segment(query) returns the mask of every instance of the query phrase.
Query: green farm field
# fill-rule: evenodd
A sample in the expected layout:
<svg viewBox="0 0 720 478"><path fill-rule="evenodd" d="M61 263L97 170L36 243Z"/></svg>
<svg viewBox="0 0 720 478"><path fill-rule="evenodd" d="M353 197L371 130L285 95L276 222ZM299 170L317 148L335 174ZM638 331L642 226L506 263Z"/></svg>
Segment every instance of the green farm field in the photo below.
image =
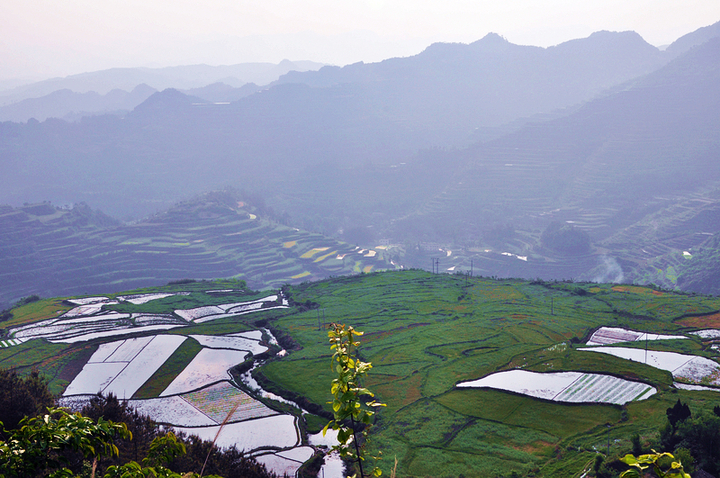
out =
<svg viewBox="0 0 720 478"><path fill-rule="evenodd" d="M716 400L714 392L691 392L674 389L671 373L611 356L600 357L577 349L596 327L608 326L677 334L691 329L676 323L677 319L708 314L720 309L720 299L662 292L642 287L616 287L612 285L498 280L416 271L404 271L363 275L292 286L292 298L298 302L312 301L318 308L276 318L273 323L299 343L303 349L264 365L259 372L277 385L326 407L332 375L325 323L346 323L363 332L359 354L374 365L365 383L387 407L380 410L369 444L370 453L384 453L380 466L388 474L397 456L400 476L508 476L512 474L546 476L580 476L592 463L597 450L606 449L609 433L611 456L631 452L630 437L637 432L648 444L657 438L658 430L666 423L665 410L679 398L695 408L708 409ZM652 398L623 406L562 404L489 389L456 389L457 382L476 379L497 371L517 368L536 371L580 371L602 373L651 384L659 390ZM660 342L658 349L717 357L697 339Z"/></svg>

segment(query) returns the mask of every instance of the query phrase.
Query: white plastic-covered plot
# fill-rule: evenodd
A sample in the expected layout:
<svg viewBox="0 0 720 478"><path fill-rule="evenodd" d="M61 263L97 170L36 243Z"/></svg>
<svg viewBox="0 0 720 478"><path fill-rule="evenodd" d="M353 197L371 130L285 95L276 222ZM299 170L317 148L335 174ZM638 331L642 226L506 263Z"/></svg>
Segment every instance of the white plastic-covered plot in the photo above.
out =
<svg viewBox="0 0 720 478"><path fill-rule="evenodd" d="M225 318L233 317L237 315L242 315L242 313L224 313L222 314L218 314L205 316L198 318L193 321L196 323L203 323L220 319Z"/></svg>
<svg viewBox="0 0 720 478"><path fill-rule="evenodd" d="M62 394L66 396L75 395L85 395L103 393L110 383L127 365L127 363L87 363ZM130 398L124 394L119 398Z"/></svg>
<svg viewBox="0 0 720 478"><path fill-rule="evenodd" d="M58 343L74 343L92 340L94 339L111 337L146 332L168 330L174 328L181 327L184 325L178 324L159 324L157 325L150 325L138 327L127 327L110 330L106 330L67 337L54 339L47 339L51 342Z"/></svg>
<svg viewBox="0 0 720 478"><path fill-rule="evenodd" d="M80 324L91 325L101 323L106 323L110 324L118 321L125 320L130 318L130 314L115 312L109 312L109 313L93 316L79 316L75 318L63 318L55 323L70 326L76 324Z"/></svg>
<svg viewBox="0 0 720 478"><path fill-rule="evenodd" d="M704 329L706 330L702 330L690 332L688 333L699 336L702 339L715 339L720 338L720 330L716 329Z"/></svg>
<svg viewBox="0 0 720 478"><path fill-rule="evenodd" d="M129 362L133 359L156 338L152 336L142 337L128 339L122 342L118 348L103 361L105 362Z"/></svg>
<svg viewBox="0 0 720 478"><path fill-rule="evenodd" d="M123 345L126 342L122 340L108 343L100 344L98 348L88 361L88 363L102 363L106 361L108 357L115 353L115 351ZM138 340L145 340L146 345L152 337L146 337L144 338L138 338Z"/></svg>
<svg viewBox="0 0 720 478"><path fill-rule="evenodd" d="M186 325L186 321L168 314L157 314L135 313L131 317L132 321L138 326L164 324L175 324Z"/></svg>
<svg viewBox="0 0 720 478"><path fill-rule="evenodd" d="M9 331L17 338L22 338L28 340L35 338L44 338L51 341L58 341L95 332L126 328L132 325L129 319L129 314L124 314L113 312L110 313L87 317L88 316L65 316L55 319L51 319L15 329Z"/></svg>
<svg viewBox="0 0 720 478"><path fill-rule="evenodd" d="M299 437L295 422L295 418L291 415L278 415L269 417L226 424L222 429L215 444L222 448L229 448L234 445L241 451L249 451L263 447L291 448L299 444ZM213 441L221 426L214 426L210 427L174 427L178 430L188 434L196 435L205 440Z"/></svg>
<svg viewBox="0 0 720 478"><path fill-rule="evenodd" d="M491 388L519 393L533 397L562 402L587 403L606 403L623 404L628 402L647 398L656 393L656 389L646 384L625 380L607 375L576 372L541 373L522 370L510 370L489 375L481 379L468 382L459 383L457 387L468 387L477 388L484 387Z"/></svg>
<svg viewBox="0 0 720 478"><path fill-rule="evenodd" d="M129 339L111 344L102 344L67 388L63 395L94 394L100 392L107 394L111 392L120 398L130 398L172 354L187 337L168 335L154 336Z"/></svg>
<svg viewBox="0 0 720 478"><path fill-rule="evenodd" d="M71 299L66 299L66 301L76 305L86 305L90 304L101 303L109 301L109 298L103 296L101 297L91 297Z"/></svg>
<svg viewBox="0 0 720 478"><path fill-rule="evenodd" d="M338 444L337 436L339 431L331 429L328 429L324 435L320 432L316 434L308 435L308 443L314 446L330 448Z"/></svg>
<svg viewBox="0 0 720 478"><path fill-rule="evenodd" d="M260 330L253 330L251 331L242 332L230 334L228 336L243 337L247 339L260 341L261 339L262 341L262 331Z"/></svg>
<svg viewBox="0 0 720 478"><path fill-rule="evenodd" d="M341 458L337 452L332 452L324 456L325 463L322 466L318 476L325 478L344 478L346 477L344 464Z"/></svg>
<svg viewBox="0 0 720 478"><path fill-rule="evenodd" d="M213 426L218 424L216 422L186 401L179 396L166 397L138 400L130 400L129 405L136 409L140 413L150 417L155 421L159 423L164 423L176 426L192 427Z"/></svg>
<svg viewBox="0 0 720 478"><path fill-rule="evenodd" d="M219 305L224 311L230 311L231 309L240 308L254 304L258 304L258 303L262 305L263 302L273 302L277 301L277 295L273 295L263 298L250 301L234 303Z"/></svg>
<svg viewBox="0 0 720 478"><path fill-rule="evenodd" d="M106 394L112 392L117 396L130 398L154 373L172 354L186 338L185 336L167 335L154 336L152 341L135 356L129 363L126 368L122 370L104 391ZM113 360L113 356L118 353L120 349L107 360Z"/></svg>
<svg viewBox="0 0 720 478"><path fill-rule="evenodd" d="M113 305L119 303L116 301L108 301L102 303L83 305L76 307L68 311L60 317L62 318L95 315L100 313L104 305Z"/></svg>
<svg viewBox="0 0 720 478"><path fill-rule="evenodd" d="M214 348L220 348L246 351L250 352L254 355L260 354L268 350L265 346L261 345L258 341L239 336L216 336L194 335L190 335L190 337L196 340L205 347Z"/></svg>
<svg viewBox="0 0 720 478"><path fill-rule="evenodd" d="M626 380L603 374L589 374L585 373L572 384L554 397L554 401L581 403L605 403L622 404L633 401L645 399L655 394L657 390L653 387L644 383Z"/></svg>
<svg viewBox="0 0 720 478"><path fill-rule="evenodd" d="M671 372L675 378L680 378L698 383L706 379L712 384L720 385L720 365L716 362L707 358L691 355L668 352L620 347L593 347L579 350L605 353L636 362L645 363L653 367Z"/></svg>
<svg viewBox="0 0 720 478"><path fill-rule="evenodd" d="M203 413L212 420L214 424L220 424L224 422L233 422L252 419L279 414L278 413L227 382L221 382L196 391L181 395L180 397Z"/></svg>
<svg viewBox="0 0 720 478"><path fill-rule="evenodd" d="M510 370L504 372L494 373L480 379L472 381L458 383L457 387L479 388L484 387L510 391L545 399L551 400L564 389L569 386L580 377L581 373L577 372L540 373L523 370Z"/></svg>
<svg viewBox="0 0 720 478"><path fill-rule="evenodd" d="M712 360L702 357L695 357L687 362L681 367L672 372L674 378L681 380L685 380L694 383L705 383L713 385L720 386L720 366Z"/></svg>
<svg viewBox="0 0 720 478"><path fill-rule="evenodd" d="M720 392L720 388L713 388L704 386L688 384L676 382L672 384L677 388L680 389L696 391L707 391Z"/></svg>
<svg viewBox="0 0 720 478"><path fill-rule="evenodd" d="M24 339L8 339L10 340L6 340L0 341L0 346L5 347L10 347L19 345L25 341Z"/></svg>
<svg viewBox="0 0 720 478"><path fill-rule="evenodd" d="M621 328L605 327L600 327L590 338L586 344L590 346L607 345L624 342L665 340L674 339L684 339L688 337L677 335L663 335L630 330Z"/></svg>
<svg viewBox="0 0 720 478"><path fill-rule="evenodd" d="M228 310L228 313L240 314L245 312L258 310L263 308L263 302L254 302L244 305L236 306Z"/></svg>
<svg viewBox="0 0 720 478"><path fill-rule="evenodd" d="M174 311L177 315L189 322L191 322L203 317L208 316L222 314L226 311L217 306L204 306L200 307L191 309L179 309Z"/></svg>
<svg viewBox="0 0 720 478"><path fill-rule="evenodd" d="M272 410L235 387L228 382L222 382L206 388L186 394L139 400L130 400L130 405L134 407L140 412L151 417L155 421L175 426L190 427L202 427L219 425L225 421L230 423L245 420L277 415L277 411Z"/></svg>
<svg viewBox="0 0 720 478"><path fill-rule="evenodd" d="M122 296L116 297L120 300L126 301L131 303L135 305L141 305L151 301L168 297L175 295L171 293L154 293L152 294L141 294L126 296Z"/></svg>
<svg viewBox="0 0 720 478"><path fill-rule="evenodd" d="M21 339L30 340L41 334L46 333L46 330L60 330L64 329L60 326L54 329L52 329L55 323L61 319L53 318L17 327L10 328L8 332L13 337Z"/></svg>
<svg viewBox="0 0 720 478"><path fill-rule="evenodd" d="M159 396L165 396L189 392L217 382L227 380L229 376L228 370L234 366L243 362L248 352L241 350L236 350L214 349L205 348L200 351L187 366Z"/></svg>
<svg viewBox="0 0 720 478"><path fill-rule="evenodd" d="M271 454L256 455L255 458L257 462L265 465L267 469L279 476L295 476L298 470L303 463L312 457L314 451L311 447L303 446L284 451Z"/></svg>

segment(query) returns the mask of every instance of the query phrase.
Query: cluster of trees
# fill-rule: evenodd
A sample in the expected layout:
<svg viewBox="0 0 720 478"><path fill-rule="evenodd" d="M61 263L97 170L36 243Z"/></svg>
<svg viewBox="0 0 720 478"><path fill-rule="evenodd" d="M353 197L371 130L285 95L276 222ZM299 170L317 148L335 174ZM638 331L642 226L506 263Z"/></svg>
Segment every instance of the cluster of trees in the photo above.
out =
<svg viewBox="0 0 720 478"><path fill-rule="evenodd" d="M544 246L557 252L573 255L577 255L584 254L590 251L591 242L588 233L577 228L570 224L553 221L541 235L541 241Z"/></svg>
<svg viewBox="0 0 720 478"><path fill-rule="evenodd" d="M75 476L117 478L128 478L212 476L254 478L274 478L265 467L236 449L220 450L211 442L202 440L197 437L171 433L112 395L95 397L78 413L73 414L58 408L54 397L49 393L46 382L35 370L24 378L11 370L0 370L0 466L0 477L34 477L45 476L69 478Z"/></svg>
<svg viewBox="0 0 720 478"><path fill-rule="evenodd" d="M720 476L720 406L715 406L713 413L701 412L694 415L688 405L678 400L674 405L666 410L668 421L659 432L658 442L644 446L639 435L635 434L631 439L632 445L632 455L628 454L623 459L606 462L602 455L598 455L594 468L595 476L599 478L645 476L636 474L641 469L657 466L665 470L672 470L673 463L677 463L674 474L662 475L659 470L655 470L656 475L646 476L672 476L683 477L680 472L694 474L701 470L714 476ZM637 469L621 472L627 469L627 464Z"/></svg>

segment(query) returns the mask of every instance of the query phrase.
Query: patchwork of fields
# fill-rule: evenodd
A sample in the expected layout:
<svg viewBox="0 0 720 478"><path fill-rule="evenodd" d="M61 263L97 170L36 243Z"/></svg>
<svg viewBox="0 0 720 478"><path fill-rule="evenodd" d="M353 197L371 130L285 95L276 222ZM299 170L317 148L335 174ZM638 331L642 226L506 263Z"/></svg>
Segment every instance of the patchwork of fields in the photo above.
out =
<svg viewBox="0 0 720 478"><path fill-rule="evenodd" d="M402 476L491 476L513 472L567 477L585 471L612 434L612 453L628 452L633 432L648 440L665 421L665 409L680 398L696 410L710 407L718 393L717 330L684 325L694 317L711 316L720 310L720 299L591 284L502 281L456 275L408 271L356 275L284 288L289 295L251 293L230 283L189 283L113 296L41 301L20 307L6 326L0 365L27 370L39 366L67 403L76 405L94 393L111 391L160 422L213 440L222 422L227 422L217 441L222 446L237 445L279 473L293 474L313 453L317 434L326 420L289 405L279 395L327 410L331 375L325 323L342 322L364 331L360 354L374 365L366 384L386 406L378 415L368 450L397 458ZM276 356L251 372L267 391L258 390L251 376L233 372L235 366L256 356ZM267 327L291 342L292 348L282 351ZM379 464L389 474L390 459ZM332 251L316 250L315 258Z"/></svg>
<svg viewBox="0 0 720 478"><path fill-rule="evenodd" d="M288 308L288 302L277 294L247 297L242 290L225 289L221 291L182 291L174 293L142 293L126 296L68 299L63 302L70 309L54 311L57 316L8 328L7 351L44 343L64 345L69 359L59 366L66 370L77 369L67 384L56 380L63 389L61 401L73 408L80 408L94 393L113 394L155 420L183 431L213 439L224 424L217 441L220 446L234 445L248 453L261 453L269 468L278 473L294 473L312 454L312 448L302 446L296 417L271 407L239 388L231 369L250 358L267 352L277 343L267 330L249 329L241 318L261 311L267 313ZM92 353L83 360L72 353L80 347ZM177 305L196 304L198 300L215 303L189 308ZM157 335L158 331L175 329L177 333ZM122 313L112 307L130 310ZM232 300L239 297L250 300Z"/></svg>

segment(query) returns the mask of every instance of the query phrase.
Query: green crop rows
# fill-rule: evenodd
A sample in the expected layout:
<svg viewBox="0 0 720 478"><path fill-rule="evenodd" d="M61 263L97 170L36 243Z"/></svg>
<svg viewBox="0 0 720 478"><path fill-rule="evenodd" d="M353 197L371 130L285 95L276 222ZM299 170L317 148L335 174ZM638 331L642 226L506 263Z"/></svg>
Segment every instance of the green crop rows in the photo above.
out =
<svg viewBox="0 0 720 478"><path fill-rule="evenodd" d="M618 289L609 285L492 280L417 271L408 271L356 276L294 286L293 297L297 302L314 301L318 308L278 318L273 322L297 341L303 349L265 365L260 372L273 382L318 404L326 404L331 374L325 323L343 322L365 332L360 351L362 358L374 364L366 384L388 406L380 412L371 443L372 450L381 451L387 459L380 465L387 474L396 456L402 476L495 476L534 472L544 476L570 476L580 473L593 456L594 448L603 448L609 432L613 437L613 448L629 450L629 438L635 432L651 437L663 423L666 408L679 398L704 405L709 393L672 390L672 374L639 363L577 351L576 344L598 326L614 326L668 333L684 330L672 320L688 315L707 313L720 309L720 299L655 292L647 288ZM479 378L493 372L519 367L537 371L573 371L600 372L651 384L660 392L647 400L627 404L627 420L622 422L620 406L561 404L490 390L455 389L456 382ZM663 341L662 349L699 353L699 340Z"/></svg>

